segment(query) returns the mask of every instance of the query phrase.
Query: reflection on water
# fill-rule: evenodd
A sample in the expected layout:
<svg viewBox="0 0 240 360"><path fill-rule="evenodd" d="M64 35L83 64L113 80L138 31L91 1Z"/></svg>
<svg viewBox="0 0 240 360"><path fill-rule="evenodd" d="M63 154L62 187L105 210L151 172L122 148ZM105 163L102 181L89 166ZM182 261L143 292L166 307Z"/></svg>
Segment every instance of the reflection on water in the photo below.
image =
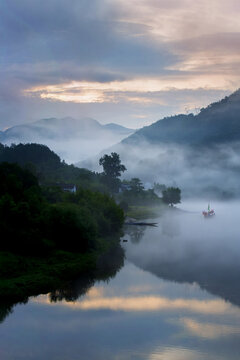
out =
<svg viewBox="0 0 240 360"><path fill-rule="evenodd" d="M215 220L205 221L201 216L201 207L198 213L190 213L172 212L158 220L158 228L127 226L125 236L129 241L123 244L126 254L126 259L123 268L123 254L119 248L106 259L100 259L98 277L79 279L47 295L42 295L32 299L25 305L17 305L12 313L0 327L0 357L7 360L14 359L42 359L61 360L65 359L122 360L138 359L163 360L200 360L239 359L240 347L240 296L238 280L240 265L239 222L237 218L238 208L234 209L231 217L225 215L230 212L230 206L215 208L217 215Z"/></svg>
<svg viewBox="0 0 240 360"><path fill-rule="evenodd" d="M71 302L76 301L80 297L84 295L94 284L98 280L109 280L111 277L112 279L124 264L124 251L120 246L116 246L110 249L107 253L103 255L98 259L97 268L93 274L75 279L74 281L70 281L61 288L56 289L48 295L51 302L55 302L65 300Z"/></svg>
<svg viewBox="0 0 240 360"><path fill-rule="evenodd" d="M0 329L0 353L4 359L18 358L15 354L21 354L23 359L37 359L50 358L54 360L61 359L107 359L165 359L169 360L202 359L239 359L240 321L240 312L239 308L202 290L195 284L180 284L163 280L145 271L126 261L125 266L108 283L100 281L88 290L86 294L74 301L61 300L54 303L48 295L43 295L33 299L25 306L17 306L13 314L4 323Z"/></svg>
<svg viewBox="0 0 240 360"><path fill-rule="evenodd" d="M186 310L190 312L205 314L225 314L227 311L230 315L236 312L225 302L217 300L202 300L179 298L171 299L167 297L157 296L148 296L150 295L141 296L139 290L137 296L108 296L103 289L94 288L87 292L86 297L80 301L76 301L72 302L67 299L61 299L61 306L70 307L75 309L88 310L100 310L104 309L122 311L131 311L135 312L142 311L146 312L151 311L162 311L169 310L173 311ZM39 303L49 304L52 302L52 298L47 295L43 295L35 300Z"/></svg>
<svg viewBox="0 0 240 360"><path fill-rule="evenodd" d="M140 226L126 225L125 228L125 235L128 235L124 237L126 237L128 236L131 242L135 244L138 244L143 236L144 236L146 228L146 226Z"/></svg>
<svg viewBox="0 0 240 360"><path fill-rule="evenodd" d="M12 313L13 309L13 305L5 302L3 304L3 302L1 303L0 301L0 323L2 323L5 319L6 317Z"/></svg>
<svg viewBox="0 0 240 360"><path fill-rule="evenodd" d="M127 258L137 266L154 274L161 278L179 282L198 283L202 288L206 289L213 294L220 296L226 300L240 306L240 285L239 281L240 267L240 242L239 238L240 230L240 223L238 219L238 210L234 204L228 204L223 208L220 207L215 219L205 219L201 217L201 212L197 213L191 213L171 212L159 220L158 229L146 228L141 238L138 248L128 245Z"/></svg>
<svg viewBox="0 0 240 360"><path fill-rule="evenodd" d="M96 270L90 274L85 274L85 275L71 281L64 282L62 287L55 289L51 292L48 295L50 302L55 302L64 300L69 301L76 301L80 297L84 295L94 284L98 280L107 280L115 276L116 274L124 264L124 256L125 256L123 248L119 245L111 248L108 252L103 255L99 257L97 264ZM13 309L17 302L1 302L0 298L0 322L3 322L7 316L13 312ZM21 299L21 303L27 303L28 299L25 299L23 302Z"/></svg>

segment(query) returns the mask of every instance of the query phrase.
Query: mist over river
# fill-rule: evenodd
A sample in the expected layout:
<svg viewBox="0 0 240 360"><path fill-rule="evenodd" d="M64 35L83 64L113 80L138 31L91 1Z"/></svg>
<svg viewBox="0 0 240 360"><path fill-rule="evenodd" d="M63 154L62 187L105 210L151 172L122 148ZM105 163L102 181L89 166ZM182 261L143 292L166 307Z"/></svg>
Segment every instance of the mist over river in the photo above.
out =
<svg viewBox="0 0 240 360"><path fill-rule="evenodd" d="M34 359L69 360L85 359L98 360L128 360L132 359L153 360L192 360L239 359L240 345L240 202L215 202L210 204L217 214L214 218L204 219L201 214L202 210L206 210L208 203L196 201L181 204L179 210L171 209L156 220L158 227L126 226L123 238L129 241L120 243L125 250L124 266L119 260L114 273L110 268L105 268L103 280L83 279L74 282L67 288L48 294L30 298L27 304L17 304L10 313L6 304L2 304L1 312L2 322L0 326L0 358L6 360ZM108 279L107 270L112 274ZM112 260L116 261L116 253Z"/></svg>

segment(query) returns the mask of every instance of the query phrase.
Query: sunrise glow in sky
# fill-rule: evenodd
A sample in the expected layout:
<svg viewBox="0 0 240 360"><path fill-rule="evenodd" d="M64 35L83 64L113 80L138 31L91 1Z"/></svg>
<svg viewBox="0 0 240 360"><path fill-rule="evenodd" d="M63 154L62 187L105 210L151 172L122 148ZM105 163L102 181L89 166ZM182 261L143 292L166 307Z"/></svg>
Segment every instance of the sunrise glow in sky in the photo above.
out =
<svg viewBox="0 0 240 360"><path fill-rule="evenodd" d="M72 116L78 118L85 116L93 117L103 123L116 122L129 127L138 128L168 115L193 111L221 98L239 88L240 78L240 2L236 0L130 0L50 0L46 2L38 0L3 0L0 4L0 27L1 39L0 70L1 74L0 91L0 129L25 122L33 121L45 117L57 117Z"/></svg>

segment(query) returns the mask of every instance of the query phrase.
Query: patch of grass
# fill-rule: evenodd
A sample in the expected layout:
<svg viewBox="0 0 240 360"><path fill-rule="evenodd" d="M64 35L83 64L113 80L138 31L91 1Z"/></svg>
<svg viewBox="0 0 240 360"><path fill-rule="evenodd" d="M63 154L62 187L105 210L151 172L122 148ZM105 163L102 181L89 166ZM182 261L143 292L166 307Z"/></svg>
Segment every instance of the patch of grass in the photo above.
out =
<svg viewBox="0 0 240 360"><path fill-rule="evenodd" d="M166 205L164 204L159 204L161 205L153 206L130 206L126 214L126 216L139 220L146 219L151 219L159 217L166 209Z"/></svg>

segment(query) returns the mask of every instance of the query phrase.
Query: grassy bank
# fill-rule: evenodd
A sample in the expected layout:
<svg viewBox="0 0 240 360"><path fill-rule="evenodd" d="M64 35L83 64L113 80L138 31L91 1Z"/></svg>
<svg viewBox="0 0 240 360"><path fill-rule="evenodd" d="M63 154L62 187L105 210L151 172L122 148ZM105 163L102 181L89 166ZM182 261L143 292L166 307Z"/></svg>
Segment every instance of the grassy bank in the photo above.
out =
<svg viewBox="0 0 240 360"><path fill-rule="evenodd" d="M129 206L129 208L127 212L126 211L126 216L139 220L146 219L151 219L156 218L162 215L164 211L168 210L168 206L162 203L156 206L142 206L138 205L134 206Z"/></svg>

